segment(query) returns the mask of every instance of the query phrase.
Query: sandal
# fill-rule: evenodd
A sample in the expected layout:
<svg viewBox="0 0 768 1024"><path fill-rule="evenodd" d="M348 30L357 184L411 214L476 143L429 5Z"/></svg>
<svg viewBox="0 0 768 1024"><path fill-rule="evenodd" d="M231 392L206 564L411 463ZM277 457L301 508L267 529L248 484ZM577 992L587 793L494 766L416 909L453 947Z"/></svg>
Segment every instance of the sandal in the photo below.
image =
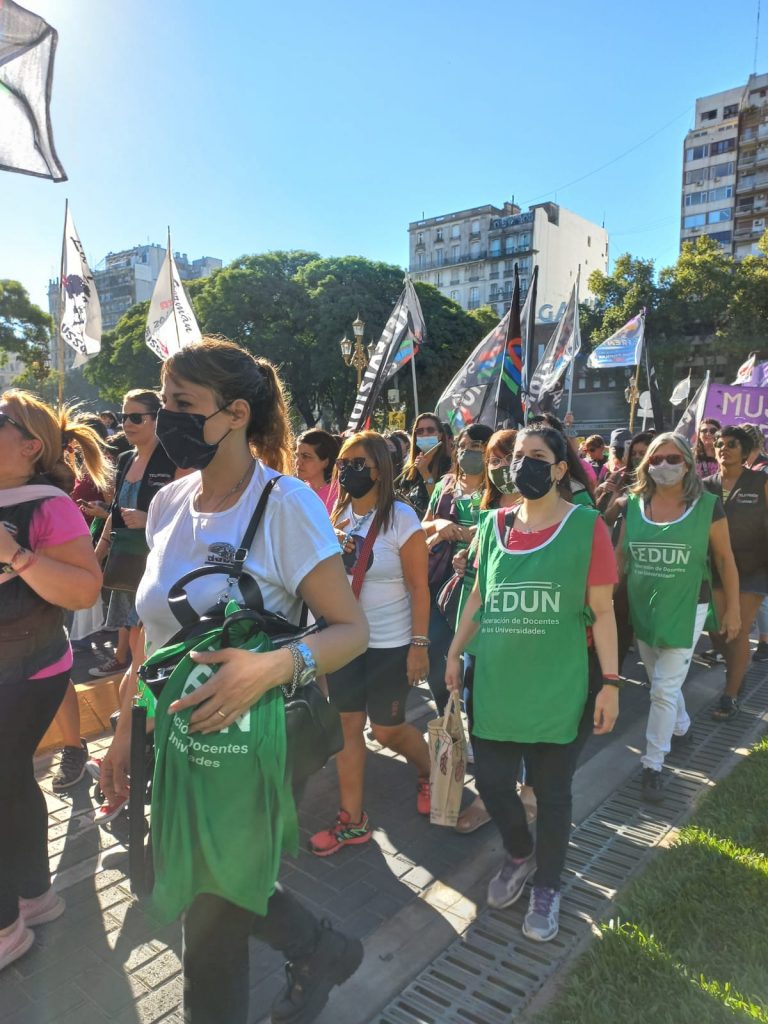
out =
<svg viewBox="0 0 768 1024"><path fill-rule="evenodd" d="M737 699L724 693L720 698L718 705L711 711L711 717L717 721L725 721L734 717L738 713L739 708Z"/></svg>
<svg viewBox="0 0 768 1024"><path fill-rule="evenodd" d="M461 812L455 826L455 830L461 834L469 834L477 830L490 821L491 817L482 800L478 796L465 810Z"/></svg>

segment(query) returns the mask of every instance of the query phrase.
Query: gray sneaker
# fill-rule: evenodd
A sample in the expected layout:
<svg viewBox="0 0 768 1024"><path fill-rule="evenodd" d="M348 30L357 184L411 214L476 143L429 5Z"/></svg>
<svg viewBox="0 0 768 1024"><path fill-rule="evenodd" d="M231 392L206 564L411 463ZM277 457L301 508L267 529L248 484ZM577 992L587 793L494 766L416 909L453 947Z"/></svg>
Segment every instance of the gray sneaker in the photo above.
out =
<svg viewBox="0 0 768 1024"><path fill-rule="evenodd" d="M505 854L504 862L500 870L490 881L488 886L487 901L489 906L498 909L506 908L515 902L521 894L527 880L536 870L535 852L522 861L515 861L509 854Z"/></svg>
<svg viewBox="0 0 768 1024"><path fill-rule="evenodd" d="M533 886L529 902L529 907L522 926L522 932L527 938L540 942L545 942L553 940L559 931L560 892L547 887Z"/></svg>

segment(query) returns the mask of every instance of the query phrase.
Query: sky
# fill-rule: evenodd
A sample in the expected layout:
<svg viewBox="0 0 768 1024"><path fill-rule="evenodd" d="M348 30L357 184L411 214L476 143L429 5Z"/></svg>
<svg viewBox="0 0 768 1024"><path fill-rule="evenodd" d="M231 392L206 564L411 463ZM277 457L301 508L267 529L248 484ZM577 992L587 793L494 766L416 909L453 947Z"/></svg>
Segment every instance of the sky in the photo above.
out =
<svg viewBox="0 0 768 1024"><path fill-rule="evenodd" d="M627 251L665 266L674 262L678 252L682 142L693 121L695 98L745 83L754 63L757 0L645 1L641 6L594 1L524 3L495 0L402 0L343 2L236 0L25 0L59 32L51 109L56 149L70 180L60 183L0 171L0 277L20 280L35 301L47 308L47 281L58 274L66 197L92 268L109 252L164 239L170 224L174 250L231 260L245 253L301 247L329 255L356 254L405 266L408 259L408 222L479 205L554 201L608 228L612 260ZM768 16L765 9L757 54L757 72L768 71Z"/></svg>

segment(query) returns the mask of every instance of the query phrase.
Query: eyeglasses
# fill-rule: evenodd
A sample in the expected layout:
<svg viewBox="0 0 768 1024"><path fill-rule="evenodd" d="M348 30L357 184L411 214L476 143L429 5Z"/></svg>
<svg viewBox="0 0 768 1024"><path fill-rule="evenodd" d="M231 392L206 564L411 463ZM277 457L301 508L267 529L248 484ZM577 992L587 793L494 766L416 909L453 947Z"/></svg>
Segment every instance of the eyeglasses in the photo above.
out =
<svg viewBox="0 0 768 1024"><path fill-rule="evenodd" d="M739 441L735 439L717 439L714 444L715 449L721 450L725 448L733 450L741 447Z"/></svg>
<svg viewBox="0 0 768 1024"><path fill-rule="evenodd" d="M666 463L671 466L679 465L685 461L683 454L669 454L667 455L653 455L648 460L649 464L656 467L660 466Z"/></svg>
<svg viewBox="0 0 768 1024"><path fill-rule="evenodd" d="M416 436L435 436L439 433L438 429L434 426L427 427L417 427L414 432Z"/></svg>
<svg viewBox="0 0 768 1024"><path fill-rule="evenodd" d="M362 471L368 464L365 457L356 457L351 459L341 458L337 459L335 463L336 467L340 472L349 467L358 472Z"/></svg>
<svg viewBox="0 0 768 1024"><path fill-rule="evenodd" d="M121 413L117 414L117 418L122 425L127 421L129 421L135 425L140 425L145 417L149 417L155 419L157 414L153 412L141 413L131 412L133 413Z"/></svg>
<svg viewBox="0 0 768 1024"><path fill-rule="evenodd" d="M490 457L488 461L488 465L490 469L497 469L505 466L509 466L512 460L512 456L510 455L505 457L495 456Z"/></svg>
<svg viewBox="0 0 768 1024"><path fill-rule="evenodd" d="M28 439L32 439L33 435L28 431L21 424L5 413L0 413L0 428L4 427L7 424L14 426Z"/></svg>
<svg viewBox="0 0 768 1024"><path fill-rule="evenodd" d="M702 427L698 429L700 434L704 434L713 435L717 433L717 428L713 427Z"/></svg>

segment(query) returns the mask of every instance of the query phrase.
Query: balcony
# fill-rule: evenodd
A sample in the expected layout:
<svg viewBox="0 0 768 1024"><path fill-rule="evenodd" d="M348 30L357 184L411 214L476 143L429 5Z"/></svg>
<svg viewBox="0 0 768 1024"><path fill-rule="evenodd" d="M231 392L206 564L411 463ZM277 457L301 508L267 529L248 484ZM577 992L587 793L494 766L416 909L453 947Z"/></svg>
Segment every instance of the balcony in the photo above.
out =
<svg viewBox="0 0 768 1024"><path fill-rule="evenodd" d="M762 147L757 150L755 161L756 160L757 165L762 165L768 163L768 147Z"/></svg>
<svg viewBox="0 0 768 1024"><path fill-rule="evenodd" d="M465 253L461 254L457 257L444 257L439 260L435 258L429 259L425 258L423 263L410 266L411 273L421 272L432 269L439 269L448 266L452 266L476 262L487 259L488 255L487 250L478 250L478 253Z"/></svg>
<svg viewBox="0 0 768 1024"><path fill-rule="evenodd" d="M754 168L756 161L756 154L751 154L748 156L743 157L738 160L737 167L739 171Z"/></svg>
<svg viewBox="0 0 768 1024"><path fill-rule="evenodd" d="M467 308L468 310L472 310L480 308L481 304L480 299L471 299L468 301Z"/></svg>
<svg viewBox="0 0 768 1024"><path fill-rule="evenodd" d="M426 247L424 242L417 242L415 246L415 251L418 252L424 252Z"/></svg>
<svg viewBox="0 0 768 1024"><path fill-rule="evenodd" d="M495 279L499 277L499 272L498 270L494 270L489 273L489 279Z"/></svg>
<svg viewBox="0 0 768 1024"><path fill-rule="evenodd" d="M452 285L456 285L460 283L460 279L457 275L457 277L454 277L450 278L450 284Z"/></svg>
<svg viewBox="0 0 768 1024"><path fill-rule="evenodd" d="M470 231L470 232L469 236L470 240L476 240L480 239L481 235L481 231Z"/></svg>

